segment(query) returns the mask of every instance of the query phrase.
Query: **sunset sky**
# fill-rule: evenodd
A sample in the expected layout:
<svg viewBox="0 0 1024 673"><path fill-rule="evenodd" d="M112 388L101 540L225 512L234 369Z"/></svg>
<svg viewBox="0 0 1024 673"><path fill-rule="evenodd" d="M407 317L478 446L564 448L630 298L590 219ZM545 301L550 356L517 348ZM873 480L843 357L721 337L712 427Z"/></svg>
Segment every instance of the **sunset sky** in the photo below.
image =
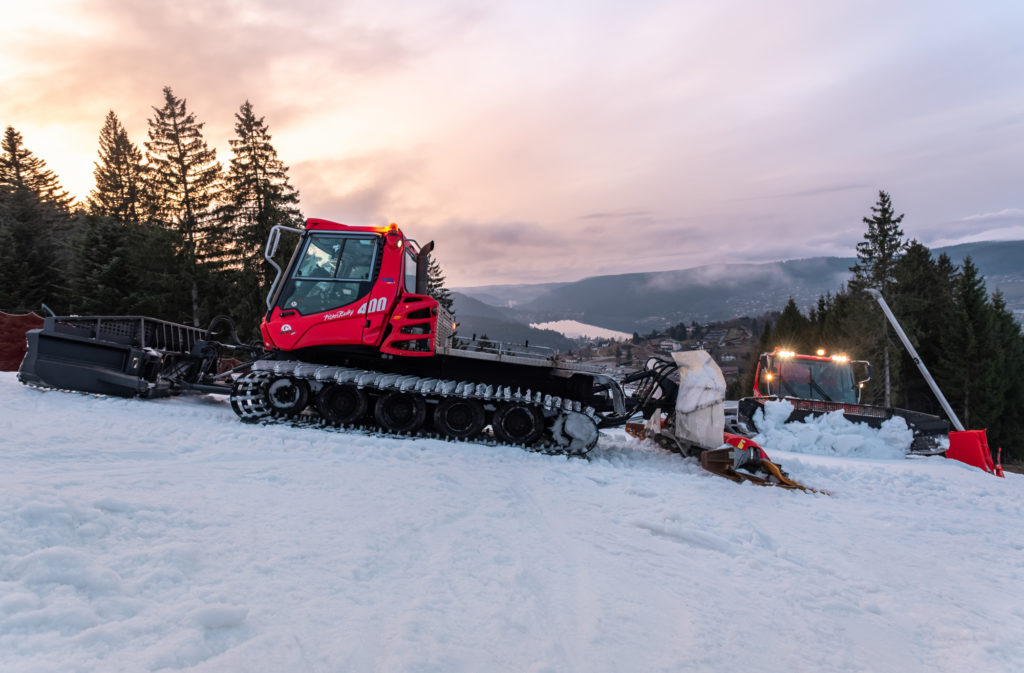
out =
<svg viewBox="0 0 1024 673"><path fill-rule="evenodd" d="M221 161L228 163L235 112L247 98L266 119L306 215L360 225L396 222L421 243L431 238L452 286L572 280L591 275L680 268L728 260L757 261L818 255L852 255L879 189L889 190L907 233L930 246L972 240L1024 238L1024 2L926 0L825 2L819 0L591 1L191 0L0 0L0 126L13 126L78 199L92 190L98 135L107 111L114 110L140 148L164 85L186 99Z"/></svg>

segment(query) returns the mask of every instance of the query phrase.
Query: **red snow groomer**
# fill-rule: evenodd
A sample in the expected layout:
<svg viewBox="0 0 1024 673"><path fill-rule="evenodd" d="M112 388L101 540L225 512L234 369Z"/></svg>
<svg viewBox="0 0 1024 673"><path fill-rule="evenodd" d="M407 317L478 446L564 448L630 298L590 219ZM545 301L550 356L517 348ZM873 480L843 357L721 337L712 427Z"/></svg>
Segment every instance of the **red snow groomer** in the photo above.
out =
<svg viewBox="0 0 1024 673"><path fill-rule="evenodd" d="M682 377L680 363L659 361L626 379L639 388L627 397L620 382L599 368L561 360L556 353L533 347L477 341L455 335L452 317L427 291L427 269L432 242L421 247L393 224L381 227L352 226L311 218L302 229L280 226L272 228L263 256L278 272L266 298L267 310L260 323L260 345L231 344L216 338L216 328L231 321L219 317L206 330L140 316L49 316L41 329L27 332L28 352L19 370L19 379L28 385L114 395L150 397L188 391L228 395L232 409L246 422L282 419L375 429L391 433L424 434L452 439L494 441L549 453L584 456L598 441L600 428L620 426L641 411L649 418L653 409L677 407L702 390L703 383ZM680 413L669 448L702 460L711 471L729 477L734 468L771 477L777 466L766 464L758 450L735 446L728 471L705 459L722 457L724 381L716 391L716 413L710 420ZM298 237L295 251L285 269L274 261L283 233ZM243 364L222 372L222 355L246 360ZM684 424L699 424L701 432L684 432Z"/></svg>
<svg viewBox="0 0 1024 673"><path fill-rule="evenodd" d="M985 430L966 430L918 354L912 343L879 291L875 289L867 289L875 299L935 396L949 420L930 414L904 409L861 404L861 390L872 374L871 364L866 361L852 361L844 354L828 356L823 349L813 356L780 349L760 355L754 381L754 396L741 399L737 405L735 416L727 420L726 427L744 436L752 436L756 430L752 420L767 401L784 400L792 404L793 410L785 422L801 421L809 416L841 411L847 420L876 427L894 416L903 417L915 436L908 453L924 455L942 455L977 467L998 476L1003 476L999 450L994 461Z"/></svg>

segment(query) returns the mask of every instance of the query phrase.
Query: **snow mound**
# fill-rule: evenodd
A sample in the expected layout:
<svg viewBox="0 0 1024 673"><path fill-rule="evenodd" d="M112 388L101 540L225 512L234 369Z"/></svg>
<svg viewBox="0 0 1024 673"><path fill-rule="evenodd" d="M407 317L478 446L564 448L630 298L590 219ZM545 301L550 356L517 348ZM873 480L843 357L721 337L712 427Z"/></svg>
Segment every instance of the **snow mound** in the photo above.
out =
<svg viewBox="0 0 1024 673"><path fill-rule="evenodd" d="M853 423L845 418L841 410L817 417L810 417L801 422L784 423L793 410L793 404L785 400L766 402L763 414L760 410L755 414L754 423L760 433L753 438L770 454L773 450L797 453L880 459L904 459L913 440L913 434L902 417L894 417L884 422L880 428L873 428L865 424Z"/></svg>

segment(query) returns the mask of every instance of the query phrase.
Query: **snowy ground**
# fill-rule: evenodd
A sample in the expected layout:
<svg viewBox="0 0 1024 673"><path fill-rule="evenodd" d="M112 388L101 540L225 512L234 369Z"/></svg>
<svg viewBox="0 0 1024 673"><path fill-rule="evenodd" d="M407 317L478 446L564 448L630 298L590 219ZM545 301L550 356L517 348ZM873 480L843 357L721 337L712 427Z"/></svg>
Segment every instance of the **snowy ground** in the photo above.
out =
<svg viewBox="0 0 1024 673"><path fill-rule="evenodd" d="M713 671L1014 672L1024 670L1024 476L997 478L944 458L877 459L772 452L797 480L833 492L832 497L734 484L701 472L694 464L618 434L602 439L590 462L531 454L512 448L239 423L225 403L209 397L140 401L29 389L0 373L0 671L430 671L440 673L496 671Z"/></svg>

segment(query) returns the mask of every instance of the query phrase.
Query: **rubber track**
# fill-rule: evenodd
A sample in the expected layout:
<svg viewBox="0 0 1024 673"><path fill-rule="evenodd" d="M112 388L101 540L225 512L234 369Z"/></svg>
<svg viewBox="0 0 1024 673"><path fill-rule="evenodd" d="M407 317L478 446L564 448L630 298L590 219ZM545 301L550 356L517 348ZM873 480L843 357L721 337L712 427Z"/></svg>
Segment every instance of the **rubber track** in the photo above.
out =
<svg viewBox="0 0 1024 673"><path fill-rule="evenodd" d="M583 407L580 402L529 390L514 389L510 386L493 386L466 381L454 381L361 369L318 365L293 361L261 361L254 362L250 372L238 378L230 396L231 406L239 417L248 422L299 421L300 418L319 417L315 404L310 401L302 415L293 419L276 418L264 395L265 385L275 378L286 377L305 380L312 384L352 384L370 393L383 393L389 391L412 392L437 401L450 397L476 399L486 403L519 402L534 406L544 412L546 432L539 442L526 446L520 444L516 445L527 450L556 455L584 456L596 445L597 437L596 425L599 419L592 407ZM566 418L572 413L585 415L595 424L594 441L588 446L576 448L561 445L550 437L550 431L561 418ZM450 441L458 441L434 433L420 432L412 434L390 433L373 423L358 427L387 435L398 436L436 437ZM484 441L488 443L502 444L492 437L482 434L468 441Z"/></svg>

